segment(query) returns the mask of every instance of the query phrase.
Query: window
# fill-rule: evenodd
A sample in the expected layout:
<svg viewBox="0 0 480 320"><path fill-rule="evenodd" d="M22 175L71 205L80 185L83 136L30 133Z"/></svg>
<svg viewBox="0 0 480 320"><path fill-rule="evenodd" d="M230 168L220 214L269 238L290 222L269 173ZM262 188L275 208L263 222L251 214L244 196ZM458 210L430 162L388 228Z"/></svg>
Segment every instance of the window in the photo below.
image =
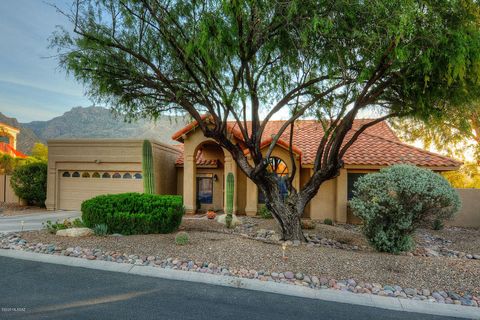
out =
<svg viewBox="0 0 480 320"><path fill-rule="evenodd" d="M100 178L100 174L98 172L94 172L92 175L92 178Z"/></svg>
<svg viewBox="0 0 480 320"><path fill-rule="evenodd" d="M361 177L367 174L368 173L348 173L347 176L347 200L351 200L353 197L353 191L355 190L354 185L357 180Z"/></svg>
<svg viewBox="0 0 480 320"><path fill-rule="evenodd" d="M62 177L70 177L71 176L69 172L63 172Z"/></svg>
<svg viewBox="0 0 480 320"><path fill-rule="evenodd" d="M84 172L83 174L82 172L82 178L90 178L90 174L88 172Z"/></svg>
<svg viewBox="0 0 480 320"><path fill-rule="evenodd" d="M110 178L111 177L109 173L108 172L104 172L106 173L103 173L102 178Z"/></svg>
<svg viewBox="0 0 480 320"><path fill-rule="evenodd" d="M140 173L135 173L134 176L135 179L142 179L142 174Z"/></svg>
<svg viewBox="0 0 480 320"><path fill-rule="evenodd" d="M288 194L286 179L288 179L288 168L285 162L279 158L275 157L268 158L269 164L267 168L268 172L275 174L278 178L278 184L280 193L284 199ZM258 204L265 204L265 198L263 192L258 188Z"/></svg>
<svg viewBox="0 0 480 320"><path fill-rule="evenodd" d="M112 177L112 178L116 179L121 178L121 177L120 173L116 172L118 173L114 173Z"/></svg>
<svg viewBox="0 0 480 320"><path fill-rule="evenodd" d="M72 177L76 177L74 178L80 177L80 176L79 172L74 172L72 175Z"/></svg>
<svg viewBox="0 0 480 320"><path fill-rule="evenodd" d="M213 176L210 174L206 175L197 175L197 200L199 204L212 204L213 200Z"/></svg>
<svg viewBox="0 0 480 320"><path fill-rule="evenodd" d="M126 173L123 175L123 179L132 179L132 177L130 173Z"/></svg>

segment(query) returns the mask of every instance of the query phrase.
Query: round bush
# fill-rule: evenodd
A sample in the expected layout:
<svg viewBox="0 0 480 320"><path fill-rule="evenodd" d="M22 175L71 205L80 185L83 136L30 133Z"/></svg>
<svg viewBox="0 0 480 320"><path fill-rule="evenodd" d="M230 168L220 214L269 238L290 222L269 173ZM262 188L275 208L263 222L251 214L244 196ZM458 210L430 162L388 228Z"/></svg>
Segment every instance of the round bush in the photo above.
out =
<svg viewBox="0 0 480 320"><path fill-rule="evenodd" d="M126 235L135 234L164 233L169 233L177 230L181 222L184 211L182 197L174 195L163 195L132 193L123 193L125 194L105 195L98 196L83 202L81 208L83 221L86 226L92 228L100 224L106 224L110 233L118 233Z"/></svg>
<svg viewBox="0 0 480 320"><path fill-rule="evenodd" d="M433 221L449 219L458 211L461 205L458 194L441 175L428 170L409 165L397 165L380 170L378 173L369 174L360 178L355 184L354 198L350 202L352 212L363 220L363 231L368 240L377 250L394 253L410 250L414 246L414 242L411 236L417 227L422 225L431 226Z"/></svg>
<svg viewBox="0 0 480 320"><path fill-rule="evenodd" d="M31 162L15 168L10 181L12 187L16 195L27 202L28 205L45 206L47 183L47 175L48 165L44 162Z"/></svg>

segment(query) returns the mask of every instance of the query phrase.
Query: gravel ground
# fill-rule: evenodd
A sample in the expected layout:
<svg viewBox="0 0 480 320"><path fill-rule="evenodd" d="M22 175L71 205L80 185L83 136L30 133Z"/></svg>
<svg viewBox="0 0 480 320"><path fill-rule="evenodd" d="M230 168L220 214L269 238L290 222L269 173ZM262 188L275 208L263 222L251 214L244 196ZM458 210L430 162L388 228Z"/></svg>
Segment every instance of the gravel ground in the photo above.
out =
<svg viewBox="0 0 480 320"><path fill-rule="evenodd" d="M204 224L212 230L220 228L216 223L209 221L186 221L181 228L188 231L190 243L184 246L175 245L174 240L175 234L159 235L142 235L115 237L62 238L42 231L23 232L21 237L31 243L51 243L64 247L73 247L78 246L139 255L152 255L164 258L179 258L213 262L231 268L241 268L279 272L290 271L331 278L342 279L354 278L358 281L396 285L421 289L467 291L476 294L480 294L480 260L469 260L432 257L421 257L399 256L367 251L353 251L319 247L308 247L304 245L287 248L288 261L283 261L281 246L245 238L239 235L221 233L210 231L195 231L188 227L193 223L196 229L201 229Z"/></svg>
<svg viewBox="0 0 480 320"><path fill-rule="evenodd" d="M431 230L427 230L431 235L453 241L453 242L447 246L452 249L467 252L473 254L480 254L480 229L468 229L452 227L449 227L439 231Z"/></svg>
<svg viewBox="0 0 480 320"><path fill-rule="evenodd" d="M42 208L34 206L26 206L15 203L8 203L0 202L0 215L5 216L9 216L22 215L36 213L46 211L46 208Z"/></svg>

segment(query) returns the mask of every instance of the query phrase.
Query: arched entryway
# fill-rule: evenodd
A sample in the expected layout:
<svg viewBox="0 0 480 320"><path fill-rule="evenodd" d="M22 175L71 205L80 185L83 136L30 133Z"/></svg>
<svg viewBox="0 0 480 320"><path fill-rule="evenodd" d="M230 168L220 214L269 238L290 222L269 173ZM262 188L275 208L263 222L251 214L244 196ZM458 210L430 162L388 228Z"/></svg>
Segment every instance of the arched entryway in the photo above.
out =
<svg viewBox="0 0 480 320"><path fill-rule="evenodd" d="M225 178L229 172L233 172L235 180L234 203L234 211L237 211L236 200L237 193L236 188L237 184L236 179L236 166L230 154L221 147L213 140L202 138L195 134L190 137L184 144L184 164L183 185L184 203L187 214L201 213L208 210L225 211Z"/></svg>

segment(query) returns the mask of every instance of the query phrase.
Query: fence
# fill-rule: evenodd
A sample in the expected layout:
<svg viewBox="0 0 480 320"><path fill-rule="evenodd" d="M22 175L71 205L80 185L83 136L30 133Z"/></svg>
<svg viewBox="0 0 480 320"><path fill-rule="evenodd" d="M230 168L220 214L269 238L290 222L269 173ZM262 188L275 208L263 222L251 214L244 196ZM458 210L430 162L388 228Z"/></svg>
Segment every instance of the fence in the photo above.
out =
<svg viewBox="0 0 480 320"><path fill-rule="evenodd" d="M18 196L16 196L10 184L10 175L0 175L0 202L15 203L19 203L21 202Z"/></svg>

